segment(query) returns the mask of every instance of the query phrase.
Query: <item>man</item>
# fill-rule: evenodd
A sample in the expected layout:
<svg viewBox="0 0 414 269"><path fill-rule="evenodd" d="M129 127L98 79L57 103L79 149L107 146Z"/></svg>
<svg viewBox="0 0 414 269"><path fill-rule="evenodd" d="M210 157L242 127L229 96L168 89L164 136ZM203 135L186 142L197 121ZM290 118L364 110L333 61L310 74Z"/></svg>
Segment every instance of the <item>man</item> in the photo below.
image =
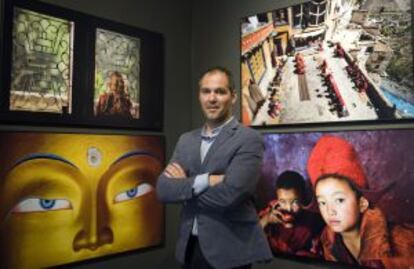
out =
<svg viewBox="0 0 414 269"><path fill-rule="evenodd" d="M208 70L203 74L199 82L199 100L205 119L204 127L184 134L180 137L171 160L164 172L158 179L157 190L159 198L165 202L178 202L183 204L180 229L176 252L177 260L187 268L251 268L251 263L271 259L271 253L260 225L253 205L252 198L258 180L262 158L263 144L261 136L251 129L242 126L232 117L232 107L236 101L236 95L231 74L227 69L217 67Z"/></svg>
<svg viewBox="0 0 414 269"><path fill-rule="evenodd" d="M284 171L278 178L276 184L276 199L269 202L268 206L259 213L260 219L260 223L266 233L271 249L274 254L283 253L292 254L302 256L314 257L318 256L316 248L320 234L324 225L320 215L307 210L303 208L305 203L306 191L306 185L302 175L293 171Z"/></svg>

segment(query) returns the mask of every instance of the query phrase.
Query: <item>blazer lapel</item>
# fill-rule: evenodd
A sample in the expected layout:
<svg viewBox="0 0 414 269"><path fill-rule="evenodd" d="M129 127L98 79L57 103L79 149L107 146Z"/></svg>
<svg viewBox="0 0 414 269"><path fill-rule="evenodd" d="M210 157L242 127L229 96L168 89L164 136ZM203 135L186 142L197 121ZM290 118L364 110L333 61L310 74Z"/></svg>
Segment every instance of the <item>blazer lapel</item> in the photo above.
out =
<svg viewBox="0 0 414 269"><path fill-rule="evenodd" d="M202 166L205 166L208 162L212 155L214 155L217 150L219 149L222 144L230 139L234 134L239 125L238 120L234 119L225 126L223 128L210 148L202 163Z"/></svg>
<svg viewBox="0 0 414 269"><path fill-rule="evenodd" d="M197 172L198 171L199 171L201 164L200 147L201 149L201 129L196 129L198 130L194 131L191 138L192 140L188 145L190 148L190 152L189 156L194 156L193 162L193 166Z"/></svg>

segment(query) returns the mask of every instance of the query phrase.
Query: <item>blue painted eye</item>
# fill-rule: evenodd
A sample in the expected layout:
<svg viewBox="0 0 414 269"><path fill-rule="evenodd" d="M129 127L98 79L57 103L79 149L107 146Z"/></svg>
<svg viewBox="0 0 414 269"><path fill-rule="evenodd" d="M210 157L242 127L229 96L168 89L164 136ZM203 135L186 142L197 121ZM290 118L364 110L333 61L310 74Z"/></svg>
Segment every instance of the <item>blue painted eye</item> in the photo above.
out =
<svg viewBox="0 0 414 269"><path fill-rule="evenodd" d="M56 200L42 199L39 200L39 204L42 208L46 209L50 209L53 208L54 204L55 206Z"/></svg>
<svg viewBox="0 0 414 269"><path fill-rule="evenodd" d="M154 189L150 184L146 183L142 183L130 189L119 193L116 196L114 200L116 203L130 200L137 198L144 195L145 194L150 192Z"/></svg>
<svg viewBox="0 0 414 269"><path fill-rule="evenodd" d="M126 193L129 198L131 198L135 197L138 191L138 187L139 186L135 187L127 191Z"/></svg>
<svg viewBox="0 0 414 269"><path fill-rule="evenodd" d="M12 213L19 213L38 212L53 211L58 210L71 209L72 207L71 203L69 200L63 199L52 199L32 198L28 198L20 202L12 209Z"/></svg>

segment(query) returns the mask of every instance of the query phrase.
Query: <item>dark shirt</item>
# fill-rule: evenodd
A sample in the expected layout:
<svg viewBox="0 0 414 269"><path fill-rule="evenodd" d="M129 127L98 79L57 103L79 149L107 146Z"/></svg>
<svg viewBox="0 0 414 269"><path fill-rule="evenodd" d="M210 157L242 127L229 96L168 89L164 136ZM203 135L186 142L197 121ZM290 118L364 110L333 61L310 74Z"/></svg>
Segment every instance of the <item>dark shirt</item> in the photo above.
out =
<svg viewBox="0 0 414 269"><path fill-rule="evenodd" d="M269 224L264 229L268 239L269 244L272 250L273 254L283 253L312 257L318 257L319 253L314 248L318 242L320 234L324 226L324 222L319 214L304 210L302 210L297 216L293 228L287 228L281 224Z"/></svg>

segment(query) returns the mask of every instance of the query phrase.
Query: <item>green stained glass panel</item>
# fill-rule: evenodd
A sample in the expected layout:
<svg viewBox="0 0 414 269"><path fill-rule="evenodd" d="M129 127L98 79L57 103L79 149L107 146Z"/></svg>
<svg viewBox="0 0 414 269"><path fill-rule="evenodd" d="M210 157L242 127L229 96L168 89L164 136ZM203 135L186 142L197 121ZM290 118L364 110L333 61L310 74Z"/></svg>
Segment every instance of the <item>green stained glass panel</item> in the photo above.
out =
<svg viewBox="0 0 414 269"><path fill-rule="evenodd" d="M139 117L140 89L140 48L141 42L139 38L133 37L115 32L98 28L96 32L95 71L95 88L94 92L95 108L95 115L107 114L138 119Z"/></svg>
<svg viewBox="0 0 414 269"><path fill-rule="evenodd" d="M12 73L10 103L10 110L19 111L45 112L60 113L71 113L72 71L73 45L73 35L74 27L72 22L43 14L15 7L14 12L13 32Z"/></svg>

